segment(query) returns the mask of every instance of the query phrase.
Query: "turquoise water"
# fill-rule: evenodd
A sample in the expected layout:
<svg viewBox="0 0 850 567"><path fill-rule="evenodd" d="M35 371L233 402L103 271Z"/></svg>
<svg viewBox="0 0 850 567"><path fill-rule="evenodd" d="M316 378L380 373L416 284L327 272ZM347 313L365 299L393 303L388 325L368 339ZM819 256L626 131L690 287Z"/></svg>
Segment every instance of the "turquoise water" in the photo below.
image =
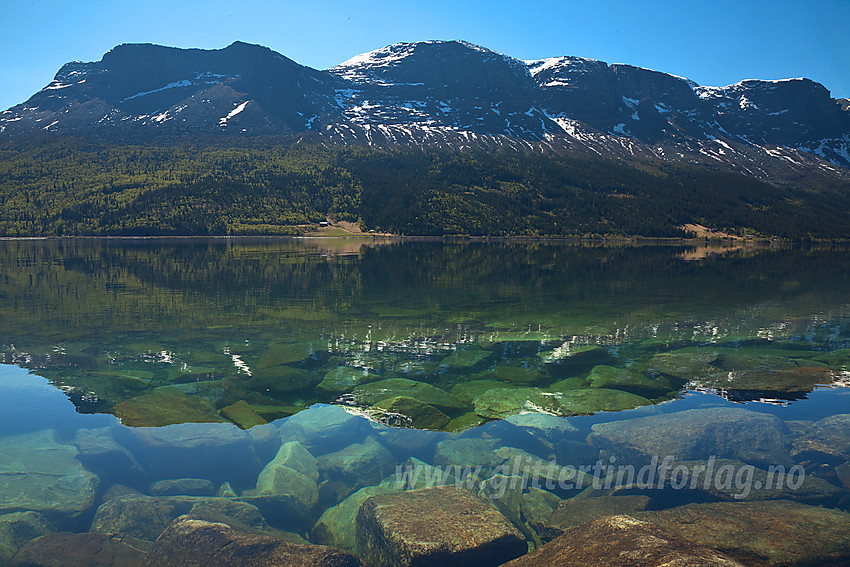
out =
<svg viewBox="0 0 850 567"><path fill-rule="evenodd" d="M583 519L614 511L643 514L652 521L689 504L760 505L768 501L789 507L785 515L822 513L841 528L850 505L850 292L850 252L837 248L653 246L355 240L194 240L0 241L0 565L26 542L10 533L114 532L151 542L179 514L230 519L289 540L332 545L356 551L352 518L369 495L454 483L478 494L509 518L533 549ZM833 565L845 550L840 536L823 533L830 554L807 559ZM743 539L732 555L760 557L768 552Z"/></svg>

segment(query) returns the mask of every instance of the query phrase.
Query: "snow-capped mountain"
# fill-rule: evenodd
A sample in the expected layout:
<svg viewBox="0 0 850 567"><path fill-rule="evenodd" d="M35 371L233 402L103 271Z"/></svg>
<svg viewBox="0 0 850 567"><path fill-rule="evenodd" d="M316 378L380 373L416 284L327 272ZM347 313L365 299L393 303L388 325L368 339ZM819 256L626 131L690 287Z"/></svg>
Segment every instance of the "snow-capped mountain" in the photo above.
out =
<svg viewBox="0 0 850 567"><path fill-rule="evenodd" d="M239 42L220 50L179 49L145 44L125 44L112 49L99 62L65 64L51 83L22 104L0 113L0 141L36 134L44 136L70 134L144 143L159 143L176 139L226 139L234 137L275 136L351 144L496 148L506 147L578 151L625 159L664 159L706 164L762 177L820 172L825 175L850 176L850 106L847 99L835 100L823 86L806 78L775 81L749 80L725 87L700 86L686 79L647 69L575 57L521 61L460 40L395 44L357 56L326 71L310 69L266 48Z"/></svg>

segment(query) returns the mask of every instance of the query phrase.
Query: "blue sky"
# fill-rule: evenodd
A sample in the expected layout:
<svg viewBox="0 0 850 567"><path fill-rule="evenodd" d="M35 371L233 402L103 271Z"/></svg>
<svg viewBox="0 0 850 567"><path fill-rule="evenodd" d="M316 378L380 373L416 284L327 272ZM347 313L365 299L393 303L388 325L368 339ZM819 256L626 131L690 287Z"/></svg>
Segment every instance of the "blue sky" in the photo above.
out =
<svg viewBox="0 0 850 567"><path fill-rule="evenodd" d="M373 0L350 1L194 0L10 0L3 5L3 23L0 38L0 109L22 102L49 82L63 63L72 60L95 61L118 43L145 42L181 47L222 48L236 40L265 45L302 64L323 70L357 54L395 42L434 39L464 39L521 59L535 59L561 55L591 57L611 63L627 63L687 77L703 85L726 85L748 78L774 79L804 76L825 84L835 98L850 97L850 0L684 0L678 1L644 0L531 1L435 0L424 2Z"/></svg>

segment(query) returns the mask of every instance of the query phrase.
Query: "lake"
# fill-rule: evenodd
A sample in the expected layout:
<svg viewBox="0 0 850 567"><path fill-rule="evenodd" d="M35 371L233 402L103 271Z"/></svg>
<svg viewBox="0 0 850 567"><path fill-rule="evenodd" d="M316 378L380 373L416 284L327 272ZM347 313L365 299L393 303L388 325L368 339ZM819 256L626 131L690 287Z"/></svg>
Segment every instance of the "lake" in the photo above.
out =
<svg viewBox="0 0 850 567"><path fill-rule="evenodd" d="M382 240L364 239L224 239L0 240L0 565L35 554L64 556L70 544L48 545L57 532L98 536L139 563L173 521L184 515L294 542L334 546L379 564L362 516L365 502L443 485L460 488L496 509L525 551L540 546L585 521L611 514L629 514L751 565L834 565L850 561L850 252L846 247L740 243L729 245Z"/></svg>

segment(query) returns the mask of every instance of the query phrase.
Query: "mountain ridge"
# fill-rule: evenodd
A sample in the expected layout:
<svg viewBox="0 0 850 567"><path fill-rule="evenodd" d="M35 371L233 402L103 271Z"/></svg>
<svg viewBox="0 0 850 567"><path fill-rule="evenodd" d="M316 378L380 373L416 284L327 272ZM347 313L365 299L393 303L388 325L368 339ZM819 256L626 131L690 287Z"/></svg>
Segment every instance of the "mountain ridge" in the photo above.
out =
<svg viewBox="0 0 850 567"><path fill-rule="evenodd" d="M465 41L430 41L394 44L361 54L323 71L304 66L268 48L239 41L218 50L185 49L148 44L122 44L107 52L99 62L72 62L63 66L50 84L23 103L0 113L0 141L39 133L89 135L137 143L156 143L207 136L224 142L241 137L278 136L313 139L332 144L360 144L377 147L426 146L459 149L517 148L581 152L628 160L662 159L713 167L780 181L807 174L843 178L850 177L850 107L811 79L747 80L723 87L702 86L684 78L641 67L572 56L523 61Z"/></svg>

